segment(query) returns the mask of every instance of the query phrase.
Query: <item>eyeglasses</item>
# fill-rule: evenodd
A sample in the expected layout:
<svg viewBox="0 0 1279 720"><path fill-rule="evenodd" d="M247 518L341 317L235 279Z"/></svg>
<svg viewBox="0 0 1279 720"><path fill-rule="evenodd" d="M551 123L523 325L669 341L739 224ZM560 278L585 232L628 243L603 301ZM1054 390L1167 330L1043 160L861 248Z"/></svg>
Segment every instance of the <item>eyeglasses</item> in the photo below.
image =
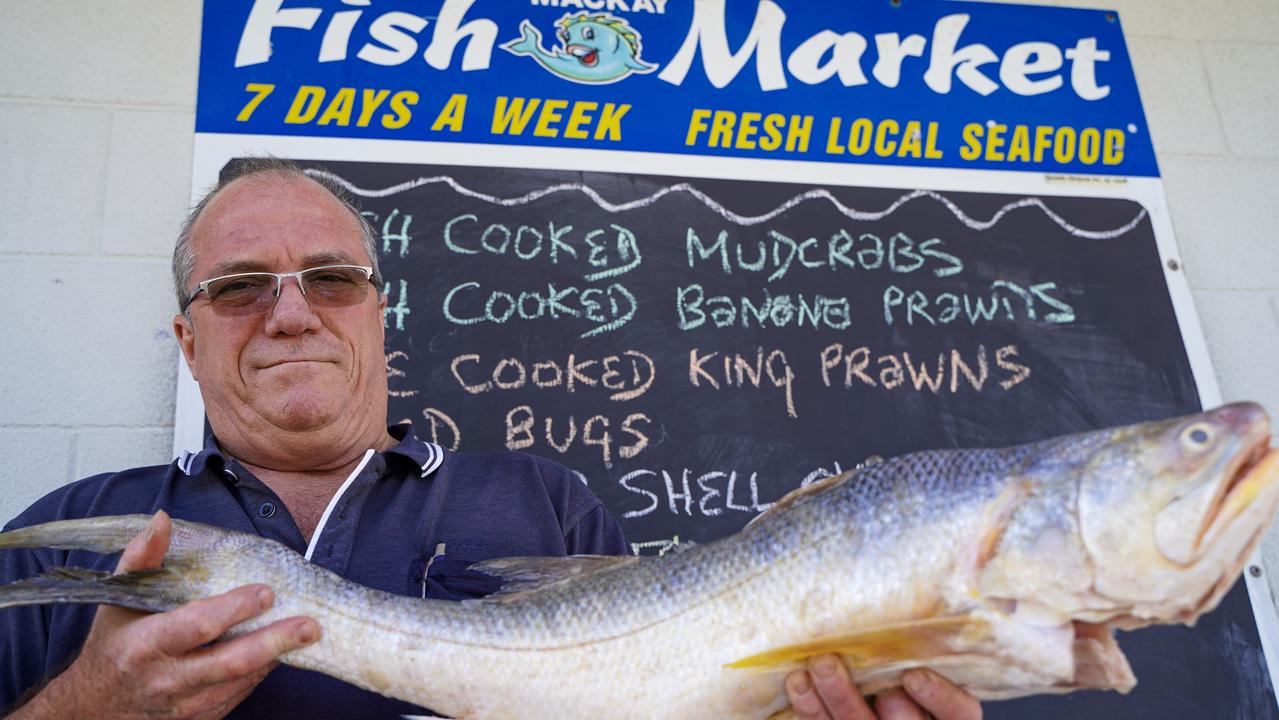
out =
<svg viewBox="0 0 1279 720"><path fill-rule="evenodd" d="M302 293L312 307L340 307L358 304L367 297L367 288L372 282L373 269L367 266L347 265L328 265L299 271L279 273L269 272L248 272L215 277L200 282L196 290L181 308L183 313L202 292L206 294L212 309L221 315L248 315L264 313L272 307L281 293L283 278L296 278Z"/></svg>

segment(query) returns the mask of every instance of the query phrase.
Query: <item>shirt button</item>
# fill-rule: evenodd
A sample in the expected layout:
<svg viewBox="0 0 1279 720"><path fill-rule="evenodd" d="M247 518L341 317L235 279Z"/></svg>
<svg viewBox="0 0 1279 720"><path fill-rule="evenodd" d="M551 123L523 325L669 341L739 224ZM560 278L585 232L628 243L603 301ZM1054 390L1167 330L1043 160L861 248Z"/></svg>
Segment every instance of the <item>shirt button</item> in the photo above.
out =
<svg viewBox="0 0 1279 720"><path fill-rule="evenodd" d="M263 518L270 518L275 515L277 508L273 502L268 501L262 504L259 509L259 515Z"/></svg>

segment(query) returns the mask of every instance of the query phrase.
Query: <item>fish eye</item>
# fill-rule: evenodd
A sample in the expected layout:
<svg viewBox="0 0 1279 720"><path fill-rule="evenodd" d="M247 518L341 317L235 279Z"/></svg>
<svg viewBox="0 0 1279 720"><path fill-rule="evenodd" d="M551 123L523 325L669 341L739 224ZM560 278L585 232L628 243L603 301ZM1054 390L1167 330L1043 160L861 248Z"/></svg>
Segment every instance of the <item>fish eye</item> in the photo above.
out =
<svg viewBox="0 0 1279 720"><path fill-rule="evenodd" d="M1205 448L1210 444L1214 436L1213 429L1205 423L1195 423L1183 429L1180 439L1183 446L1187 448L1197 450Z"/></svg>
<svg viewBox="0 0 1279 720"><path fill-rule="evenodd" d="M594 39L595 35L594 30L589 27L583 29L583 38L589 40Z"/></svg>

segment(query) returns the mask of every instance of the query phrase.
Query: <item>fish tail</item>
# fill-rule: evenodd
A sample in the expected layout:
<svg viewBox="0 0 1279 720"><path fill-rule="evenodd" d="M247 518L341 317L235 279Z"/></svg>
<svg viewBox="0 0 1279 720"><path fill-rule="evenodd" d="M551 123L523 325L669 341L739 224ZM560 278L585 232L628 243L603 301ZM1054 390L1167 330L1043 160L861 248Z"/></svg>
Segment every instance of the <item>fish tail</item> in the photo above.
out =
<svg viewBox="0 0 1279 720"><path fill-rule="evenodd" d="M146 515L124 515L56 521L0 533L0 549L15 548L38 548L79 549L105 554L122 550L131 539L144 531L152 518Z"/></svg>
<svg viewBox="0 0 1279 720"><path fill-rule="evenodd" d="M178 575L167 569L148 570L119 575L69 566L52 570L44 574L0 587L0 608L53 603L88 604L107 604L151 612L164 612L177 607L186 601L182 580Z"/></svg>
<svg viewBox="0 0 1279 720"><path fill-rule="evenodd" d="M541 37L540 32L526 20L521 23L521 37L502 45L502 48L516 55L539 55Z"/></svg>

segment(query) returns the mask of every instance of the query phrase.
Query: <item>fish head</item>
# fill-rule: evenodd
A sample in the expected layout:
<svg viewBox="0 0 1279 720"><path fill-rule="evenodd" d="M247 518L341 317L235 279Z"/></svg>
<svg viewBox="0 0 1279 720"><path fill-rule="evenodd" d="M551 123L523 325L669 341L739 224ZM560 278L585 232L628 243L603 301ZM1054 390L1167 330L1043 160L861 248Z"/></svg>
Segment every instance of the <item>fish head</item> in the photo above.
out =
<svg viewBox="0 0 1279 720"><path fill-rule="evenodd" d="M626 21L607 14L594 14L582 12L574 15L567 15L558 22L557 37L561 45L561 57L568 61L575 62L574 74L584 81L609 82L620 79L632 72L646 72L654 68L639 59L640 49L639 35Z"/></svg>
<svg viewBox="0 0 1279 720"><path fill-rule="evenodd" d="M1104 431L1100 442L1079 466L1078 509L1079 536L1093 571L1091 593L1114 607L1119 626L1135 627L1152 622L1192 622L1200 614L1213 608L1231 585L1279 506L1279 451L1269 449L1270 427L1266 413L1258 404L1238 403L1196 415Z"/></svg>

